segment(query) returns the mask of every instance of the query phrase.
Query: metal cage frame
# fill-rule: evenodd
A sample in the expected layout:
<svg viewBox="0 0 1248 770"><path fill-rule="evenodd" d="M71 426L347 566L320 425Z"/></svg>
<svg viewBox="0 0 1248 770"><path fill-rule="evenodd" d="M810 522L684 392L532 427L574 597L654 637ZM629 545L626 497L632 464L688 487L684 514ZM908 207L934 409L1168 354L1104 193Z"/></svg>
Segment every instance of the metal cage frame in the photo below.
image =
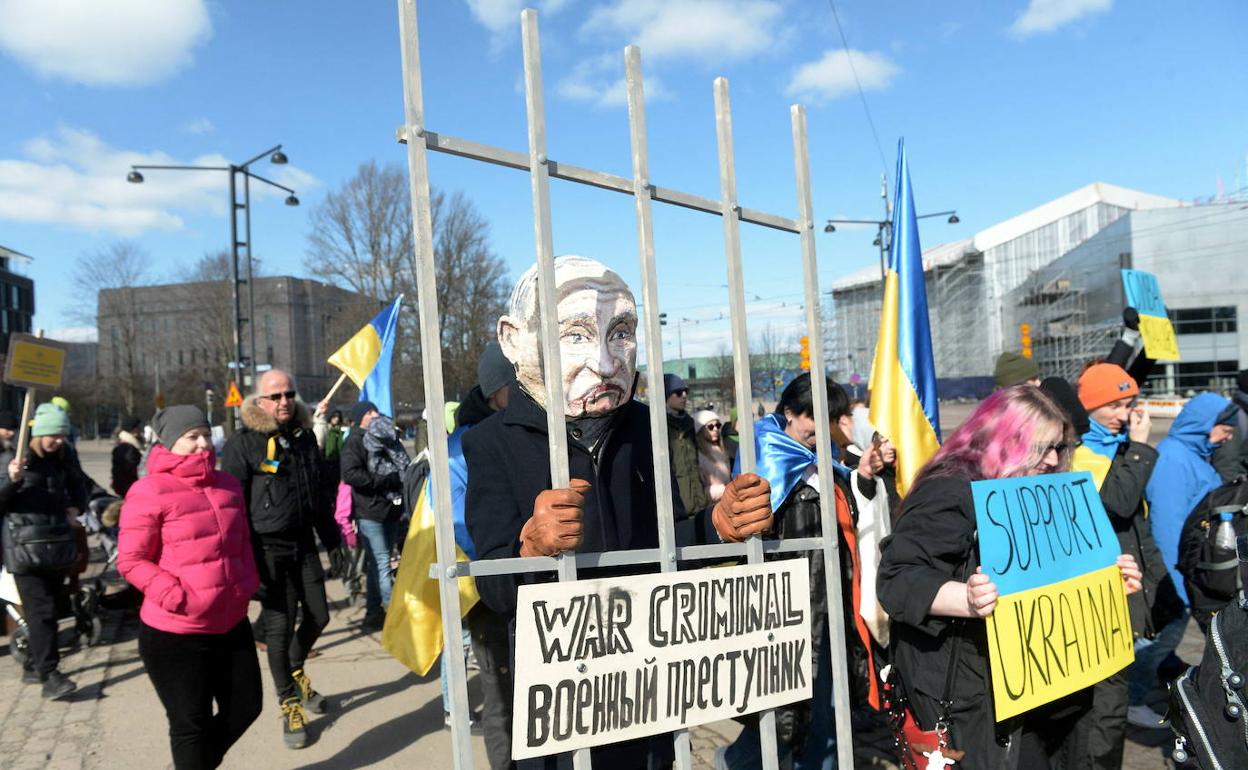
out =
<svg viewBox="0 0 1248 770"><path fill-rule="evenodd" d="M798 217L790 218L742 207L738 201L728 80L720 76L713 82L721 196L716 200L653 185L650 176L640 48L629 45L624 51L633 173L631 179L556 162L547 156L538 16L532 8L521 12L528 137L528 155L429 131L426 127L419 50L416 0L398 0L406 120L396 133L407 149L429 437L430 468L436 511L451 511L447 432L429 182L428 151L440 152L529 172L533 205L541 345L543 350L552 487L569 485L568 452L561 376L549 180L555 178L631 195L635 201L646 340L647 387L651 394L662 392L662 356L652 217L654 200L722 217L728 281L737 410L741 416L739 456L743 473L756 469L745 298L739 228L742 221L799 235L812 372L826 372L808 158L806 112L801 104L790 107ZM436 516L437 565L430 576L439 580L445 650L455 650L462 643L458 577L554 571L560 581L575 580L580 568L656 563L663 572L675 572L683 560L745 556L750 564L762 563L765 553L818 551L825 562L826 589L829 600L829 635L839 767L854 766L843 615L838 611L841 584L829 422L816 421L822 537L769 540L754 535L745 542L678 547L675 540L665 405L652 397L649 406L659 530L659 547L627 551L457 562L451 517ZM459 654L447 657L454 766L459 770L473 767L465 661ZM764 768L778 768L774 710L760 713L759 727ZM674 733L676 767L687 770L692 766L688 729ZM824 377L811 377L814 414L827 414L828 404ZM589 749L573 752L574 767L590 768Z"/></svg>

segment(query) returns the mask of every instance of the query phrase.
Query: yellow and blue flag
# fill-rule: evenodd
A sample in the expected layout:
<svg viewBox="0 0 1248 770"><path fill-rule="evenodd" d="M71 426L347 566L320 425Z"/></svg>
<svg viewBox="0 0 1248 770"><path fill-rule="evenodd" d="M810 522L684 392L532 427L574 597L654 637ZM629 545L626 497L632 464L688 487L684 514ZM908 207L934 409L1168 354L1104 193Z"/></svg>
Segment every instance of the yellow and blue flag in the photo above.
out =
<svg viewBox="0 0 1248 770"><path fill-rule="evenodd" d="M899 493L905 494L918 472L939 448L940 436L937 388L921 249L909 170L902 139L899 143L889 264L885 279L879 334L872 370L870 419L880 433L892 442L897 452L897 478Z"/></svg>
<svg viewBox="0 0 1248 770"><path fill-rule="evenodd" d="M360 400L373 402L382 414L393 417L391 394L391 365L398 315L402 300L401 294L341 347L329 357L328 362L343 372L360 390Z"/></svg>

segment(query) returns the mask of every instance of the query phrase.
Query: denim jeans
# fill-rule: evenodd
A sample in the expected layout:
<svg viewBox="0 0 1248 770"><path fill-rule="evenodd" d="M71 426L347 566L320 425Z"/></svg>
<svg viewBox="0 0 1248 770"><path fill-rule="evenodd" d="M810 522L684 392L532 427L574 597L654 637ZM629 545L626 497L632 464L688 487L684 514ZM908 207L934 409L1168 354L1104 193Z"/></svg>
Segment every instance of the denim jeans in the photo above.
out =
<svg viewBox="0 0 1248 770"><path fill-rule="evenodd" d="M1129 705L1139 705L1144 704L1148 695L1158 687L1157 672L1159 664L1175 650L1181 641L1189 621L1190 611L1185 609L1180 616L1168 624L1151 640L1142 638L1137 641L1135 647L1135 660L1129 669Z"/></svg>
<svg viewBox="0 0 1248 770"><path fill-rule="evenodd" d="M393 583L393 576L389 566L391 549L395 543L398 524L397 520L385 522L362 519L357 519L357 527L365 551L366 573L366 614L385 612L389 605Z"/></svg>

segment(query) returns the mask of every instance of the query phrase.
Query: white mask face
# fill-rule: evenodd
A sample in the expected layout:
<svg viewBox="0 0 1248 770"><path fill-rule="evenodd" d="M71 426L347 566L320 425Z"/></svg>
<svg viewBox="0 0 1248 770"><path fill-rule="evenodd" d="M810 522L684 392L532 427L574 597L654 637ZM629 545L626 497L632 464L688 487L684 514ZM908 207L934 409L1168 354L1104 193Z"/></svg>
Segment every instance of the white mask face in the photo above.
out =
<svg viewBox="0 0 1248 770"><path fill-rule="evenodd" d="M557 259L559 339L566 417L573 418L608 414L618 408L630 398L636 368L636 304L628 287L613 273L595 261L577 257ZM542 406L547 404L535 309L532 317L522 320L510 314L499 320L499 341L507 358L515 364L519 385ZM513 311L524 311L513 301Z"/></svg>

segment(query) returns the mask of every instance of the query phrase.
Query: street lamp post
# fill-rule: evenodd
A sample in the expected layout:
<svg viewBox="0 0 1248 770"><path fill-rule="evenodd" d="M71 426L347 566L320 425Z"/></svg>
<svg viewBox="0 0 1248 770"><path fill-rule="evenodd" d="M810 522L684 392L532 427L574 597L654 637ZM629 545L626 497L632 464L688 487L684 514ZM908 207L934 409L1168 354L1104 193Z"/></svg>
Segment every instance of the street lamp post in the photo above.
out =
<svg viewBox="0 0 1248 770"><path fill-rule="evenodd" d="M836 231L835 224L865 224L877 226L877 237L872 243L880 249L881 279L883 283L886 277L886 255L891 247L892 233L892 209L888 196L888 184L886 175L882 175L880 193L884 209L884 220L838 219L826 219L824 233L832 233ZM960 220L955 210L950 210L921 215L917 215L917 219L948 216L947 223L956 225Z"/></svg>
<svg viewBox="0 0 1248 770"><path fill-rule="evenodd" d="M224 166L164 165L132 165L126 181L137 184L145 181L142 170L229 171L230 221L230 274L234 322L233 327L234 379L241 391L244 385L242 368L247 364L254 385L257 373L255 324L254 269L252 254L251 229L250 180L254 179L286 192L285 205L298 206L299 202L294 190L250 171L250 166L267 156L272 163L282 165L288 162L287 156L281 151L282 145L278 144L241 163ZM240 247L246 248L246 279L240 277ZM249 339L249 355L244 355L242 324L248 323ZM247 286L247 317L243 316L240 286L245 282ZM244 211L243 240L239 241L238 210ZM238 201L237 177L243 175L243 202Z"/></svg>

